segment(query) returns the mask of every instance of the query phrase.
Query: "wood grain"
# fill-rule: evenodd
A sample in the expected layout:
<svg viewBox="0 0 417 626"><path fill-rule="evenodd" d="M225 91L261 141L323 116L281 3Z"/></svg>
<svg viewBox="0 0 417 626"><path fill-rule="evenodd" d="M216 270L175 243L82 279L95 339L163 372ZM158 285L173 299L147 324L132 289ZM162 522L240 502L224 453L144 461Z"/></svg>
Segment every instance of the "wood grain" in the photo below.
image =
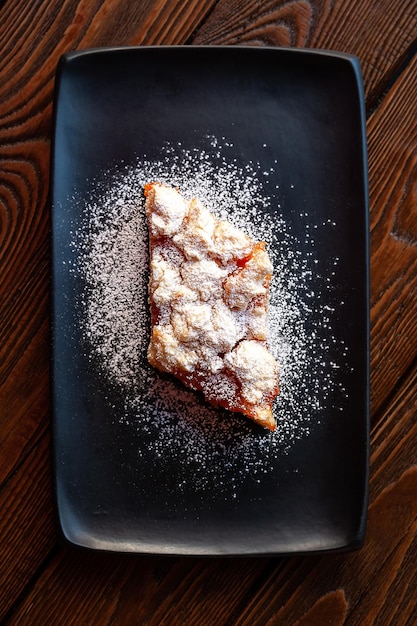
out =
<svg viewBox="0 0 417 626"><path fill-rule="evenodd" d="M0 321L1 346L0 351L0 401L2 408L2 437L0 441L0 484L12 470L20 455L20 446L25 445L37 428L38 421L37 416L45 415L49 407L48 384L49 359L48 298L49 266L48 219L47 212L39 208L46 205L48 187L41 181L47 181L49 172L49 146L42 141L26 141L13 146L3 145L0 158L0 210L1 222L0 247L2 310Z"/></svg>
<svg viewBox="0 0 417 626"><path fill-rule="evenodd" d="M370 117L368 124L368 139L370 182L371 220L371 294L372 344L371 350L372 394L372 405L375 413L386 399L389 392L416 359L417 329L415 318L417 303L417 157L416 145L417 127L417 57L415 57L387 95L382 106Z"/></svg>
<svg viewBox="0 0 417 626"><path fill-rule="evenodd" d="M0 327L0 396L1 418L0 457L0 494L9 516L0 520L1 552L7 560L1 565L0 584L0 618L46 557L54 542L52 530L55 524L51 482L44 470L39 479L39 491L30 478L41 469L33 448L38 439L46 458L50 459L49 435L45 426L50 416L49 379L50 342L49 337L49 161L53 89L55 71L60 55L74 49L98 46L169 43L184 43L214 2L195 0L186 4L172 0L149 1L140 3L121 0L88 0L56 2L18 0L5 3L0 10L0 90L0 286L1 304ZM33 510L26 500L29 487L30 495L39 505L37 525L33 520ZM15 543L19 545L13 558L11 552ZM12 575L14 559L20 562ZM40 537L34 538L33 533L37 528ZM15 484L20 484L20 491L15 491ZM12 532L14 524L19 533Z"/></svg>
<svg viewBox="0 0 417 626"><path fill-rule="evenodd" d="M32 438L32 448L20 466L19 471L12 476L3 487L0 493L1 527L1 569L0 617L4 615L19 595L55 544L57 537L53 498L52 473L50 454L50 438L47 432L39 431L37 439ZM44 431L47 429L44 421Z"/></svg>
<svg viewBox="0 0 417 626"><path fill-rule="evenodd" d="M402 624L401 616L413 616L415 604L414 586L417 570L413 557L416 544L417 516L417 501L414 495L417 488L417 433L416 400L411 392L417 382L417 371L414 370L395 403L387 407L381 427L372 436L371 468L379 468L371 475L367 541L362 550L356 553L305 559L301 561L305 567L302 577L295 573L295 568L300 565L300 559L291 559L278 568L253 600L247 611L237 623L247 626L253 618L262 624L313 624L312 618L329 613L332 619L329 623L345 623L358 625L377 624ZM389 442L394 423L396 434L396 445L391 449ZM297 587L290 580L295 576L298 583L301 579L303 584ZM281 580L287 580L289 589L283 588ZM265 607L260 615L259 607ZM276 598L277 588L280 592Z"/></svg>
<svg viewBox="0 0 417 626"><path fill-rule="evenodd" d="M203 617L206 624L220 624L228 622L251 589L255 570L262 572L267 562L261 560L257 563L246 559L241 562L237 573L236 559L182 559L124 555L104 555L80 551L70 548L60 552L37 582L29 597L11 619L9 624L26 624L41 623L48 617L55 623L77 624L81 623L110 624L146 624L158 626L176 624L198 624ZM46 587L53 601L46 606L44 600ZM60 622L64 609L72 620L67 622Z"/></svg>
<svg viewBox="0 0 417 626"><path fill-rule="evenodd" d="M0 261L1 265L0 286L2 297L0 373L1 403L5 408L2 425L4 436L0 442L0 484L13 469L13 462L19 458L21 447L36 429L36 415L43 415L48 405L49 345L46 334L49 304L48 278L49 274L49 208L47 202L49 182L49 158L54 74L60 55L78 47L146 43L159 43L159 37L187 38L212 2L189 2L185 8L181 2L165 1L138 4L133 2L84 0L79 2L50 3L41 1L8 3L1 9L0 38L3 48L0 64L2 79L2 96L0 100L0 225ZM33 420L21 419L25 404L39 403L42 389L44 404L38 412L31 410ZM112 15L118 16L115 24Z"/></svg>
<svg viewBox="0 0 417 626"><path fill-rule="evenodd" d="M401 624L401 615L413 615L416 605L413 582L417 575L417 565L414 558L417 539L417 405L413 391L417 382L417 368L407 380L402 392L388 408L372 438L372 472L367 542L361 551L350 554L274 559L184 559L95 554L69 547L59 552L28 594L9 624L34 624L53 618L54 623L147 624L232 624L243 626L258 624L323 624L327 615L331 624ZM72 621L59 621L65 609ZM44 600L47 593L54 600L46 605ZM395 433L392 449L389 444L393 428ZM147 594L140 595L140 589L147 589Z"/></svg>
<svg viewBox="0 0 417 626"><path fill-rule="evenodd" d="M0 620L8 624L196 624L263 625L370 624L414 624L416 615L417 483L416 331L417 289L417 149L416 145L417 59L415 49L417 17L414 0L263 0L142 0L6 0L0 7L0 467ZM61 53L94 46L185 44L289 45L336 49L358 55L363 67L369 117L368 124L371 215L371 295L372 446L368 540L362 550L353 554L283 559L180 559L91 553L60 544L56 527L50 450L49 347L49 159L54 72Z"/></svg>
<svg viewBox="0 0 417 626"><path fill-rule="evenodd" d="M414 0L376 0L364 2L360 0L267 0L261 3L256 0L220 0L208 19L204 22L192 40L193 44L206 44L282 46L333 49L358 56L362 64L368 104L374 101L381 93L388 75L396 69L414 41L417 27L417 13Z"/></svg>
<svg viewBox="0 0 417 626"><path fill-rule="evenodd" d="M373 330L371 363L372 377L372 406L375 413L384 402L387 395L416 357L417 331L414 321L414 311L417 305L417 198L416 185L417 167L415 142L417 118L416 56L384 99L384 106L377 109L368 122L372 249L372 318L376 320ZM368 103L372 102L383 89L383 78L392 73L416 36L417 12L410 12L410 3L380 2L376 3L338 2L292 2L272 1L261 4L247 0L243 3L226 2L221 0L194 38L192 43L313 46L336 49L358 55L362 63ZM369 27L370 23L376 26L387 21L384 30ZM376 48L379 52L378 58L374 59ZM349 29L349 22L356 25ZM324 26L331 23L331 29Z"/></svg>

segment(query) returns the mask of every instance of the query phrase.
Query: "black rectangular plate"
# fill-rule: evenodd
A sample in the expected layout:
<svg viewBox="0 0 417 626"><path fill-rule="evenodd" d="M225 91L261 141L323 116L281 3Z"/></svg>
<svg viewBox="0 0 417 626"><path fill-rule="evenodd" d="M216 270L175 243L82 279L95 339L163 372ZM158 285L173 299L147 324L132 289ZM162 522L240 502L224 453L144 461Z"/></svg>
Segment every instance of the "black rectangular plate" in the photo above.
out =
<svg viewBox="0 0 417 626"><path fill-rule="evenodd" d="M56 82L54 142L52 164L53 284L53 368L54 438L58 511L63 533L73 543L91 548L123 551L199 555L290 554L355 549L363 543L367 506L369 407L369 245L364 103L359 62L353 57L331 52L262 48L218 47L160 47L91 50L72 53L61 59ZM166 142L198 149L206 136L224 137L235 147L232 157L243 166L250 159L266 168L277 160L283 212L295 233L309 227L297 217L304 211L315 224L332 222L335 228L319 230L315 252L321 268L336 253L339 259L332 292L334 360L341 359L337 344L345 346L336 390L318 414L311 408L309 433L280 454L267 459L264 470L252 475L237 460L229 461L234 449L229 440L223 456L205 457L208 480L196 489L191 478L187 486L187 463L178 452L179 442L164 446L162 459L141 435L139 414L133 429L121 417L125 400L90 357L80 319L85 279L77 273L72 243L75 234L91 228L83 208L97 180L105 188L105 174L120 163L131 164L143 157L156 159ZM264 434L245 424L254 441ZM340 312L334 294L344 294Z"/></svg>

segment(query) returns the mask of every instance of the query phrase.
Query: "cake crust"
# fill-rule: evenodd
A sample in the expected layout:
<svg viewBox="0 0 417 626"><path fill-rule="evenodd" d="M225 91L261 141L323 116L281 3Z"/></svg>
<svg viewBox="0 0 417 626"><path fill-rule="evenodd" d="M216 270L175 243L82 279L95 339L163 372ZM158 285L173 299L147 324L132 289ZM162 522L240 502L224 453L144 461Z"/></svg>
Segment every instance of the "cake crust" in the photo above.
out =
<svg viewBox="0 0 417 626"><path fill-rule="evenodd" d="M267 325L269 289L272 276L272 266L264 242L257 242L226 220L220 220L205 208L197 199L187 200L176 189L154 181L145 186L145 207L149 231L150 265L149 296L152 329L148 352L148 362L159 370L173 374L189 388L202 392L209 403L244 415L270 430L277 428L271 405L279 392L278 364L267 348L268 329Z"/></svg>

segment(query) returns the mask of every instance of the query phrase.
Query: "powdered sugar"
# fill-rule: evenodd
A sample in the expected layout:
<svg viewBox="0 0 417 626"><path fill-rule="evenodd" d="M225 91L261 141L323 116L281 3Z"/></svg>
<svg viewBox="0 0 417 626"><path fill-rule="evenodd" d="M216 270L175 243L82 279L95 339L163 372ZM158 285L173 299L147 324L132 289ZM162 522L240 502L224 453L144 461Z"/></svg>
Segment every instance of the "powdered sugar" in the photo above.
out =
<svg viewBox="0 0 417 626"><path fill-rule="evenodd" d="M177 468L179 489L203 489L209 481L222 490L226 470L234 493L247 475L257 477L272 470L277 455L282 455L315 428L337 389L339 399L345 392L339 383L338 368L343 367L346 349L332 331L335 307L325 295L332 289L332 274L337 270L337 259L331 259L331 268L327 275L318 275L315 260L315 227L333 229L334 223L315 225L305 209L298 218L305 224L303 241L297 239L285 217L284 201L271 185L277 164L267 170L253 162L240 167L229 157L227 140L207 136L205 149L186 149L170 145L164 147L157 162L142 158L133 166L115 169L93 185L91 199L83 208L83 226L73 237L74 269L83 278L85 289L79 303L88 356L98 364L111 387L124 395L124 413L115 417L128 429L143 432L144 449L138 448L138 458L145 454ZM199 395L182 387L180 383L154 370L146 361L150 320L147 297L148 273L148 237L144 208L143 187L148 182L156 180L179 188L185 197L196 197L218 216L227 219L256 239L266 241L274 269L270 306L270 349L280 365L280 393L273 410L279 426L274 434L258 428L242 417L212 408Z"/></svg>

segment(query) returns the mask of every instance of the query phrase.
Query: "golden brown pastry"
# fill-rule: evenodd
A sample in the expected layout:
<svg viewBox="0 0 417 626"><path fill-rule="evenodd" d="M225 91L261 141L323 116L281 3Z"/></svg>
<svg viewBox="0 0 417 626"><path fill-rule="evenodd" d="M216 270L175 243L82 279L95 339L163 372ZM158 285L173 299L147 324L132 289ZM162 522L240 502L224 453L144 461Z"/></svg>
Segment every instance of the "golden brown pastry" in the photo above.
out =
<svg viewBox="0 0 417 626"><path fill-rule="evenodd" d="M149 295L152 329L148 353L148 361L160 370L174 375L188 387L202 392L208 402L245 415L272 431L277 427L272 411L272 404L279 392L278 365L267 346L267 327L269 290L272 274L272 266L264 243L255 241L226 220L219 220L196 199L189 201L183 198L177 189L159 183L150 183L145 186L145 206L149 229L150 257Z"/></svg>

